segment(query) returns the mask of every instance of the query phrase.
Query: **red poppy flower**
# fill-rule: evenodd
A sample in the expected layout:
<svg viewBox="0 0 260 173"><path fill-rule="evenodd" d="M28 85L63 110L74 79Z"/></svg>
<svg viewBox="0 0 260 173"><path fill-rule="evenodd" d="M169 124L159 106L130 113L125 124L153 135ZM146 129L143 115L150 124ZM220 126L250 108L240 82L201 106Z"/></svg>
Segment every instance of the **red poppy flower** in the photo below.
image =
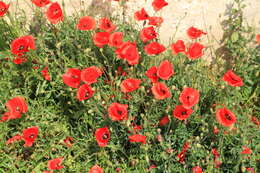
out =
<svg viewBox="0 0 260 173"><path fill-rule="evenodd" d="M217 150L216 148L212 148L212 154L213 154L215 159L219 157L220 157L220 155Z"/></svg>
<svg viewBox="0 0 260 173"><path fill-rule="evenodd" d="M138 21L147 20L149 17L148 13L146 12L144 8L143 8L140 10L135 12L134 14L134 18Z"/></svg>
<svg viewBox="0 0 260 173"><path fill-rule="evenodd" d="M69 68L66 73L63 74L62 77L64 83L68 86L74 88L78 88L80 84L81 78L81 71L79 69L75 68Z"/></svg>
<svg viewBox="0 0 260 173"><path fill-rule="evenodd" d="M192 168L192 173L203 173L202 170L202 168L200 166L196 166Z"/></svg>
<svg viewBox="0 0 260 173"><path fill-rule="evenodd" d="M32 2L33 3L37 6L39 7L43 7L49 4L50 2L50 0L31 0Z"/></svg>
<svg viewBox="0 0 260 173"><path fill-rule="evenodd" d="M87 84L84 84L80 86L77 92L77 99L80 101L86 100L92 97L94 93L94 92L91 87Z"/></svg>
<svg viewBox="0 0 260 173"><path fill-rule="evenodd" d="M48 169L53 170L59 170L65 167L61 165L63 160L63 159L61 156L60 158L56 158L48 161Z"/></svg>
<svg viewBox="0 0 260 173"><path fill-rule="evenodd" d="M260 45L260 34L257 34L256 37L257 44Z"/></svg>
<svg viewBox="0 0 260 173"><path fill-rule="evenodd" d="M109 117L114 121L126 120L128 115L127 116L128 112L127 111L128 105L124 104L120 104L115 102L111 104L108 109Z"/></svg>
<svg viewBox="0 0 260 173"><path fill-rule="evenodd" d="M138 89L141 83L141 80L132 78L127 78L129 79L126 79L121 83L120 88L121 86L121 91L125 93L132 92Z"/></svg>
<svg viewBox="0 0 260 173"><path fill-rule="evenodd" d="M164 80L168 80L174 73L173 65L167 60L165 60L161 62L157 70L157 76L162 79Z"/></svg>
<svg viewBox="0 0 260 173"><path fill-rule="evenodd" d="M260 125L260 121L257 117L253 116L252 115L251 120L255 125Z"/></svg>
<svg viewBox="0 0 260 173"><path fill-rule="evenodd" d="M199 98L200 96L199 91L196 90L192 88L184 88L184 89L181 93L179 97L179 99L183 106L187 108L191 108L192 107L199 102Z"/></svg>
<svg viewBox="0 0 260 173"><path fill-rule="evenodd" d="M164 116L160 119L159 124L160 126L164 126L168 124L169 123L169 119L168 116L164 115L166 116Z"/></svg>
<svg viewBox="0 0 260 173"><path fill-rule="evenodd" d="M22 136L18 134L19 135L16 135L11 138L7 140L6 145L12 144L13 143L17 141L19 141L23 139Z"/></svg>
<svg viewBox="0 0 260 173"><path fill-rule="evenodd" d="M206 33L201 30L198 29L194 27L190 27L187 31L187 35L188 35L190 39L196 39L202 36L203 34L206 35Z"/></svg>
<svg viewBox="0 0 260 173"><path fill-rule="evenodd" d="M95 132L95 137L97 142L100 147L105 147L107 144L110 138L110 133L108 127L103 127L105 128L98 128Z"/></svg>
<svg viewBox="0 0 260 173"><path fill-rule="evenodd" d="M167 86L163 83L157 82L158 83L154 83L151 89L153 94L155 98L161 100L171 97L171 93Z"/></svg>
<svg viewBox="0 0 260 173"><path fill-rule="evenodd" d="M107 18L101 18L99 21L99 27L100 29L105 31L109 33L110 32L114 31L116 28L116 26Z"/></svg>
<svg viewBox="0 0 260 173"><path fill-rule="evenodd" d="M58 2L55 2L51 4L48 8L46 14L47 18L52 24L56 24L61 21L63 21L63 12Z"/></svg>
<svg viewBox="0 0 260 173"><path fill-rule="evenodd" d="M116 49L115 53L117 54L118 58L122 59L126 59L129 65L133 65L138 64L140 58L139 53L138 51L135 43L132 43L128 41L129 42L126 42L122 43L120 47L117 49Z"/></svg>
<svg viewBox="0 0 260 173"><path fill-rule="evenodd" d="M8 113L6 113L6 114L8 118L9 119L13 119L20 118L22 113L26 113L28 110L28 108L27 103L26 103L24 98L20 96L16 96L18 97L15 97L9 100L6 104L7 110L8 108Z"/></svg>
<svg viewBox="0 0 260 173"><path fill-rule="evenodd" d="M157 55L161 53L167 49L163 46L163 45L156 42L154 42L147 44L144 48L144 52L145 50L146 54L151 55Z"/></svg>
<svg viewBox="0 0 260 173"><path fill-rule="evenodd" d="M178 40L177 42L172 44L171 47L173 56L174 55L175 55L182 52L185 53L186 48L183 40Z"/></svg>
<svg viewBox="0 0 260 173"><path fill-rule="evenodd" d="M252 154L252 150L246 146L243 146L243 152L242 150L241 154Z"/></svg>
<svg viewBox="0 0 260 173"><path fill-rule="evenodd" d="M146 136L144 136L139 134L136 134L129 136L129 141L132 142L141 142L142 144L146 144Z"/></svg>
<svg viewBox="0 0 260 173"><path fill-rule="evenodd" d="M158 81L157 71L157 67L155 66L153 66L147 70L145 74L146 74L146 75L151 81L152 82L154 83Z"/></svg>
<svg viewBox="0 0 260 173"><path fill-rule="evenodd" d="M45 80L51 81L49 80L51 80L50 77L48 70L48 67L44 67L44 68L41 72Z"/></svg>
<svg viewBox="0 0 260 173"><path fill-rule="evenodd" d="M157 35L158 35L154 29L155 28L151 26L149 27L143 28L140 33L140 39L144 42L146 42L151 40L157 37Z"/></svg>
<svg viewBox="0 0 260 173"><path fill-rule="evenodd" d="M112 33L109 37L109 44L108 42L109 46L119 48L117 47L121 47L120 46L123 42L123 33L121 32L116 32Z"/></svg>
<svg viewBox="0 0 260 173"><path fill-rule="evenodd" d="M102 72L98 67L94 66L90 66L92 67L88 67L82 70L81 73L81 80L87 84L89 84L89 85L93 83L97 82L97 78L101 76L102 74Z"/></svg>
<svg viewBox="0 0 260 173"><path fill-rule="evenodd" d="M203 50L205 47L199 43L195 42L196 43L192 43L188 49L188 52L187 50L186 54L190 59L194 60L200 58L203 54Z"/></svg>
<svg viewBox="0 0 260 173"><path fill-rule="evenodd" d="M22 134L23 139L25 142L24 146L29 147L31 147L35 141L38 135L38 127L34 126L35 127L31 127L23 130L23 136Z"/></svg>
<svg viewBox="0 0 260 173"><path fill-rule="evenodd" d="M243 82L241 78L235 74L232 70L228 70L224 75L222 79L222 80L226 82L231 86L238 87L243 86Z"/></svg>
<svg viewBox="0 0 260 173"><path fill-rule="evenodd" d="M35 50L36 48L35 49L35 44L34 37L30 35L26 36L24 36L17 38L16 39L12 41L11 46L11 51L14 55L21 56L26 52L30 51L28 50L30 49Z"/></svg>
<svg viewBox="0 0 260 173"><path fill-rule="evenodd" d="M15 60L14 58L13 63L18 65L26 62L27 60L28 59L21 56L17 56L19 57L15 57Z"/></svg>
<svg viewBox="0 0 260 173"><path fill-rule="evenodd" d="M11 4L5 4L4 2L0 1L0 17L4 16L7 12L10 5Z"/></svg>
<svg viewBox="0 0 260 173"><path fill-rule="evenodd" d="M155 26L160 27L163 22L164 21L162 17L158 17L155 16L151 17L148 18L149 22L148 24L151 25Z"/></svg>
<svg viewBox="0 0 260 173"><path fill-rule="evenodd" d="M64 140L65 145L68 147L72 147L73 143L73 139L74 141L73 137L69 137L67 136Z"/></svg>
<svg viewBox="0 0 260 173"><path fill-rule="evenodd" d="M158 11L164 7L168 5L168 3L164 0L154 0L152 3L152 5L155 11Z"/></svg>
<svg viewBox="0 0 260 173"><path fill-rule="evenodd" d="M103 173L103 169L99 166L98 165L94 165L89 171L89 173Z"/></svg>
<svg viewBox="0 0 260 173"><path fill-rule="evenodd" d="M246 168L247 171L252 173L256 173L254 170L254 168Z"/></svg>
<svg viewBox="0 0 260 173"><path fill-rule="evenodd" d="M110 35L108 32L98 32L94 34L93 37L93 41L96 46L101 48L105 45L109 43L109 39Z"/></svg>
<svg viewBox="0 0 260 173"><path fill-rule="evenodd" d="M193 110L188 108L186 108L181 105L177 105L174 110L173 112L173 116L178 119L181 120L185 120L192 114Z"/></svg>
<svg viewBox="0 0 260 173"><path fill-rule="evenodd" d="M226 108L220 108L222 109L218 109L216 112L216 118L218 122L224 126L228 127L232 125L236 122L236 118L235 114Z"/></svg>
<svg viewBox="0 0 260 173"><path fill-rule="evenodd" d="M219 129L216 127L214 127L213 132L214 134L218 134L219 133Z"/></svg>
<svg viewBox="0 0 260 173"><path fill-rule="evenodd" d="M85 17L81 17L77 25L77 29L84 31L91 30L93 30L95 28L96 24L96 23L95 19L90 16L83 16Z"/></svg>

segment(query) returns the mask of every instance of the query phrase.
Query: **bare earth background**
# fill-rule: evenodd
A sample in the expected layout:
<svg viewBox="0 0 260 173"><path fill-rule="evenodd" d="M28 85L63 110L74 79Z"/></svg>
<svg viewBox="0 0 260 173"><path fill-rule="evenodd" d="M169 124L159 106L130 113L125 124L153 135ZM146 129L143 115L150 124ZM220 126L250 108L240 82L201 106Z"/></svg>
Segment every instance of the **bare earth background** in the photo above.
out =
<svg viewBox="0 0 260 173"><path fill-rule="evenodd" d="M155 13L151 5L153 0L129 0L124 8L125 10L124 17L126 21L135 22L133 18L133 13L143 7L147 10L150 16L161 16L164 18L164 22L160 28L160 36L161 42L168 44L172 42L172 40L182 39L187 40L186 31L190 26L194 26L198 28L202 29L208 33L208 37L204 37L202 41L207 43L209 46L214 45L220 45L219 41L222 37L223 32L221 22L228 16L230 7L233 0L166 0L169 4L160 11ZM123 7L117 2L109 0L55 0L64 6L63 7L67 15L71 15L80 10L89 10L95 16L110 16L108 15L123 17ZM244 15L249 24L255 27L257 32L260 32L260 0L244 0L247 6L245 10ZM31 10L36 7L32 5L31 0L8 0L11 4L10 12L15 12L17 8L24 9L27 15L32 15ZM142 22L138 24L141 26Z"/></svg>

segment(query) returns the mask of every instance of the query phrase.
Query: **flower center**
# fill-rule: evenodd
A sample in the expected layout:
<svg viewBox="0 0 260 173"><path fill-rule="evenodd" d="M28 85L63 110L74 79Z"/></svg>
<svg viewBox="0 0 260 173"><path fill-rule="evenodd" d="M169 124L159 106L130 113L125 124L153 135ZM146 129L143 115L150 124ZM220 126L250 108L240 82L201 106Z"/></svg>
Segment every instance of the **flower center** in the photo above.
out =
<svg viewBox="0 0 260 173"><path fill-rule="evenodd" d="M105 134L101 137L104 139L108 139L108 134Z"/></svg>
<svg viewBox="0 0 260 173"><path fill-rule="evenodd" d="M227 113L224 115L226 119L231 121L232 120L231 116Z"/></svg>
<svg viewBox="0 0 260 173"><path fill-rule="evenodd" d="M24 48L24 46L22 44L19 48L19 50L23 50Z"/></svg>
<svg viewBox="0 0 260 173"><path fill-rule="evenodd" d="M33 139L35 135L34 134L30 134L29 138L32 139Z"/></svg>
<svg viewBox="0 0 260 173"><path fill-rule="evenodd" d="M1 12L5 12L6 10L6 8L0 8L0 9Z"/></svg>
<svg viewBox="0 0 260 173"><path fill-rule="evenodd" d="M16 111L20 111L20 107L16 107Z"/></svg>

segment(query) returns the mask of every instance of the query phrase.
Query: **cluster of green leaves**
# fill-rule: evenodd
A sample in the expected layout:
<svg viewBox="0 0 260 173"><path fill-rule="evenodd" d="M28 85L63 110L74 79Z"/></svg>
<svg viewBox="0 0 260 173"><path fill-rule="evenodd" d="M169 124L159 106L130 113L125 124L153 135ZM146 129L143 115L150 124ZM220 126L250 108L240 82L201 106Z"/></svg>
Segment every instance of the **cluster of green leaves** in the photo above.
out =
<svg viewBox="0 0 260 173"><path fill-rule="evenodd" d="M6 109L4 104L8 99L20 95L26 98L30 110L21 118L0 124L0 157L0 172L40 172L46 169L48 160L58 157L64 157L64 167L63 172L85 172L95 164L99 165L107 172L115 172L115 168L120 168L124 172L143 172L153 164L158 167L151 172L190 172L192 167L198 165L203 168L204 172L240 172L247 167L257 167L256 154L260 147L256 145L259 138L257 134L258 127L251 122L251 115L257 116L259 109L257 102L259 75L257 68L257 58L259 58L259 49L251 45L253 36L252 31L245 32L243 22L236 24L230 22L230 29L237 27L235 31L225 42L226 48L236 60L232 64L233 69L243 78L244 86L235 88L227 85L220 79L230 66L225 66L228 62L219 57L216 60L216 64L209 66L201 59L194 61L190 60L184 55L172 55L169 51L157 56L147 56L143 50L144 45L139 38L139 32L131 25L117 21L118 31L123 31L125 40L136 41L141 57L141 61L138 65L130 66L125 62L117 58L111 47L97 48L92 41L93 31L78 31L75 27L80 15L76 16L66 17L64 21L54 26L47 23L39 10L35 15L38 23L42 23L40 28L34 28L39 25L32 24L29 28L16 33L31 34L36 38L37 50L28 53L29 60L25 64L17 65L4 59L7 55L11 57L7 45L3 46L4 52L1 53L0 76L0 109L2 114ZM76 98L76 89L69 88L63 82L61 76L70 67L82 69L93 65L102 68L105 72L92 87L96 90L92 99L80 102ZM154 99L150 89L152 85L145 75L145 71L153 65L158 66L162 60L168 59L173 64L175 73L169 80L164 81L171 91L173 97L161 101ZM193 108L194 112L185 122L172 118L172 112L176 105L180 104L178 98L184 86L194 88L200 91L200 103ZM8 146L4 143L12 136L31 126L39 126L40 132L36 142L32 148L24 148L21 141ZM218 124L215 117L215 111L222 103L237 115L236 130L227 129ZM114 122L108 117L107 108L113 101L128 105L129 116L127 121L120 122ZM134 77L142 80L141 88L130 94L131 99L126 99L124 94L120 90L120 82L129 77ZM111 134L111 138L107 147L101 148L97 145L93 133L97 129L108 125ZM127 137L133 133L132 123L143 126L139 133L147 136L147 144L143 145L129 142ZM186 154L185 164L179 163L176 157L185 142L189 142L191 147ZM216 148L220 152L222 164L218 169L214 167L214 157L211 153L211 148ZM250 159L244 157L240 154L243 146L247 146L254 151ZM51 81L45 81L39 71L48 65ZM159 119L165 115L169 117L170 123L163 128L158 125ZM68 136L74 137L73 147L69 148L65 146L63 140ZM127 76L118 75L117 70L120 65L126 71ZM221 131L216 136L213 132L214 127L218 127ZM14 36L8 34L8 45L13 40ZM162 141L157 140L158 135L162 137ZM33 69L33 66L39 66L38 70ZM225 130L229 134L224 134Z"/></svg>

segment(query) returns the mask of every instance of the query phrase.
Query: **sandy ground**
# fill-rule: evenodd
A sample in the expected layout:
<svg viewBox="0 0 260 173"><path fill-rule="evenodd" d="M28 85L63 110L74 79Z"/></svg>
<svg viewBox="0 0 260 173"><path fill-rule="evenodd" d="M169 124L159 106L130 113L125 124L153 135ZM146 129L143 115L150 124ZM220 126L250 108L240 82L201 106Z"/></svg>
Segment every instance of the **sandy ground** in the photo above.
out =
<svg viewBox="0 0 260 173"><path fill-rule="evenodd" d="M135 22L133 18L133 13L143 7L147 10L150 16L161 16L164 18L164 22L160 28L160 38L162 43L169 44L174 40L181 39L188 40L186 33L187 28L193 26L202 29L209 34L203 39L209 44L218 45L223 33L221 22L228 17L232 0L165 0L170 4L155 14L151 4L153 0L129 0L126 5L126 14L127 21L131 21ZM122 15L122 7L119 6L118 3L110 0L57 0L61 5L62 3L66 14L70 15L81 10L89 11L92 15L97 16ZM244 15L248 22L255 27L257 32L260 32L260 0L245 0L247 6ZM25 10L28 16L32 15L31 10L36 8L30 1L32 0L8 0L11 4L10 12L15 12L19 8Z"/></svg>

